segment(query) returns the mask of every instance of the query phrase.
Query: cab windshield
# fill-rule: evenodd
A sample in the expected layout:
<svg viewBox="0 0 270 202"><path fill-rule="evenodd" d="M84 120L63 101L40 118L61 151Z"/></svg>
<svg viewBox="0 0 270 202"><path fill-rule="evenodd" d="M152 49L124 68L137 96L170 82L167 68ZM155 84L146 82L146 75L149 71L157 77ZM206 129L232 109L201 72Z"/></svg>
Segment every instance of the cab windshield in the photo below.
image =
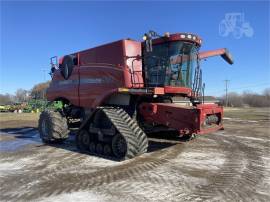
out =
<svg viewBox="0 0 270 202"><path fill-rule="evenodd" d="M181 41L174 41L155 45L153 47L153 52L148 52L144 51L144 57L145 79L145 84L150 87L159 86L168 86L187 87L192 88L192 79L194 67L196 65L197 57L197 49L195 44L185 42ZM171 62L176 61L178 62Z"/></svg>

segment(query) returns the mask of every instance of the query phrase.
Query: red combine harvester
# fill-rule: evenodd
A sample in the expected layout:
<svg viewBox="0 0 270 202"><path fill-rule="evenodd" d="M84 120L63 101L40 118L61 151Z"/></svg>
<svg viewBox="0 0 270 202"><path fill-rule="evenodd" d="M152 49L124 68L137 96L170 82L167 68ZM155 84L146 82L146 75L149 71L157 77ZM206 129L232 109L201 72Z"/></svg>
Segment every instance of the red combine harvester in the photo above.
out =
<svg viewBox="0 0 270 202"><path fill-rule="evenodd" d="M74 124L78 124L79 129L76 135L76 142L80 151L103 156L109 156L120 160L129 159L146 152L148 147L148 141L145 133L162 130L172 130L178 132L179 136L192 137L196 134L203 134L213 132L223 128L222 122L223 108L215 104L204 104L204 84L202 84L202 72L200 66L200 60L212 56L221 55L228 63L233 64L231 55L225 48L212 51L199 52L202 40L196 35L188 33L166 34L160 37L156 32L151 31L143 36L145 41L141 42L129 39L121 40L64 56L58 61L57 57L51 58L52 70L51 68L52 81L47 91L47 100L52 101L60 101L64 105L61 109L54 111L46 110L40 114L39 129L42 140L47 143L56 142L61 142L68 138L69 130ZM189 104L185 106L175 103L178 98L185 98Z"/></svg>

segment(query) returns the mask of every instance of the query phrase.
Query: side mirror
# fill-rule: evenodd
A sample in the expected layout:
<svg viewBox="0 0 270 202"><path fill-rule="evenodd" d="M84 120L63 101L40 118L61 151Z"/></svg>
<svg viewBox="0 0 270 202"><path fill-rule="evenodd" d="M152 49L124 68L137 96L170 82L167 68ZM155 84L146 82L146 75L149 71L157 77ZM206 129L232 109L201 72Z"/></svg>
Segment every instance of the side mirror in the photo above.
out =
<svg viewBox="0 0 270 202"><path fill-rule="evenodd" d="M56 70L56 68L54 67L52 67L50 73L48 74L52 77L50 78L53 78L54 73Z"/></svg>
<svg viewBox="0 0 270 202"><path fill-rule="evenodd" d="M234 62L233 63L233 58L230 52L226 49L225 48L225 53L220 56L227 62L232 65Z"/></svg>
<svg viewBox="0 0 270 202"><path fill-rule="evenodd" d="M144 42L145 40L146 52L152 52L153 48L152 47L152 38L163 37L161 36L156 32L151 30L149 32L144 34L143 38ZM169 35L168 33L165 35Z"/></svg>
<svg viewBox="0 0 270 202"><path fill-rule="evenodd" d="M51 73L54 73L56 69L57 68L53 67L51 69Z"/></svg>

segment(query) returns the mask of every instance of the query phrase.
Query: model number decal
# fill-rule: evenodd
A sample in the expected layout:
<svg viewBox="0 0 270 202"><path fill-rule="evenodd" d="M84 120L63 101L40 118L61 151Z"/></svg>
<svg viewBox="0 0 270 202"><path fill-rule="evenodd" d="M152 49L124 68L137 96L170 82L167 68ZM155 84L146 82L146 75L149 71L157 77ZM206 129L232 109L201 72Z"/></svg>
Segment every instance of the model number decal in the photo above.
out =
<svg viewBox="0 0 270 202"><path fill-rule="evenodd" d="M61 85L78 84L97 84L112 83L113 81L113 79L111 78L84 78L86 79L74 80L68 80L54 81L53 84L56 85Z"/></svg>

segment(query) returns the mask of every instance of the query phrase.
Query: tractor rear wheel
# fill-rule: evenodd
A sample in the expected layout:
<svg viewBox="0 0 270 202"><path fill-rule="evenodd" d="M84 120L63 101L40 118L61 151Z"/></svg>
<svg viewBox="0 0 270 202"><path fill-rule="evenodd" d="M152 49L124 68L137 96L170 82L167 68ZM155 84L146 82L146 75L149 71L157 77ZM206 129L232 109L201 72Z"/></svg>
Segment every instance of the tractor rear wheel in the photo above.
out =
<svg viewBox="0 0 270 202"><path fill-rule="evenodd" d="M66 118L62 116L59 112L48 110L44 110L41 114L39 119L38 128L40 135L40 137L44 143L60 143L67 139L68 137L69 132Z"/></svg>

